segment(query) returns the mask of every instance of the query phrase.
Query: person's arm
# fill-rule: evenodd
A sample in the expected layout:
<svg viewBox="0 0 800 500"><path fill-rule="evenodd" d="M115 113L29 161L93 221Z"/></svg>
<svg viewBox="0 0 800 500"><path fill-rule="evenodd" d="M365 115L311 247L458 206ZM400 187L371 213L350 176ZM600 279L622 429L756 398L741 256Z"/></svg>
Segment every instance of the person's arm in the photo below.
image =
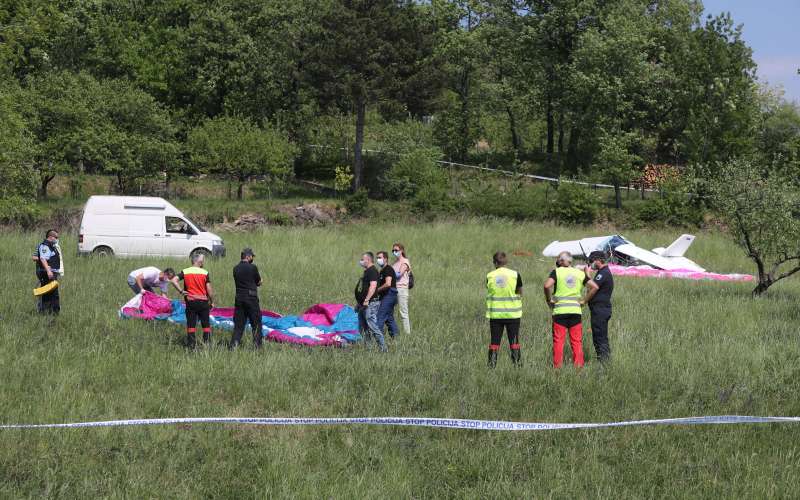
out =
<svg viewBox="0 0 800 500"><path fill-rule="evenodd" d="M515 292L516 295L521 296L523 295L523 284L520 273L517 273L517 283L516 287Z"/></svg>
<svg viewBox="0 0 800 500"><path fill-rule="evenodd" d="M176 290L179 294L183 294L184 292L183 288L179 286L179 279L176 274L171 280L170 278L169 282Z"/></svg>
<svg viewBox="0 0 800 500"><path fill-rule="evenodd" d="M43 255L42 249L40 246L39 253L39 260L43 266L46 271L47 275L49 279L53 279L54 275L47 261L47 257L49 257L49 253ZM45 248L48 253L50 249Z"/></svg>
<svg viewBox="0 0 800 500"><path fill-rule="evenodd" d="M257 267L253 266L255 267L255 277L256 285L260 287L262 285L262 281L263 282Z"/></svg>
<svg viewBox="0 0 800 500"><path fill-rule="evenodd" d="M587 282L588 289L587 294L583 300L579 301L581 305L585 305L587 303L592 299L599 289L597 283L592 280Z"/></svg>
<svg viewBox="0 0 800 500"><path fill-rule="evenodd" d="M140 289L144 289L144 284L143 282L144 276L142 272L135 277L135 281L136 283Z"/></svg>
<svg viewBox="0 0 800 500"><path fill-rule="evenodd" d="M370 285L363 303L364 306L368 305L368 304L371 299L375 294L377 289L377 281L370 281Z"/></svg>
<svg viewBox="0 0 800 500"><path fill-rule="evenodd" d="M214 298L213 289L211 283L206 283L206 287L209 301L209 304L212 308L214 305Z"/></svg>
<svg viewBox="0 0 800 500"><path fill-rule="evenodd" d="M391 276L386 276L384 282L381 286L377 288L376 293L380 293L385 291L389 289L391 287L391 283L392 279Z"/></svg>
<svg viewBox="0 0 800 500"><path fill-rule="evenodd" d="M545 300L549 308L553 309L555 303L552 297L552 290L555 284L555 280L551 277L548 277L544 283L544 294Z"/></svg>

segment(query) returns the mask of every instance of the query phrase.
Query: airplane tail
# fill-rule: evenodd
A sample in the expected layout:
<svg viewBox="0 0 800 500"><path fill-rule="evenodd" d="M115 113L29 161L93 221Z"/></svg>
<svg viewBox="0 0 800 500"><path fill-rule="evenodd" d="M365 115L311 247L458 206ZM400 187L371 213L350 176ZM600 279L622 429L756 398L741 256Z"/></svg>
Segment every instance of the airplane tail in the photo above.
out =
<svg viewBox="0 0 800 500"><path fill-rule="evenodd" d="M656 249L655 252L664 257L682 257L691 246L695 238L693 235L683 234L674 241L670 246L665 249Z"/></svg>

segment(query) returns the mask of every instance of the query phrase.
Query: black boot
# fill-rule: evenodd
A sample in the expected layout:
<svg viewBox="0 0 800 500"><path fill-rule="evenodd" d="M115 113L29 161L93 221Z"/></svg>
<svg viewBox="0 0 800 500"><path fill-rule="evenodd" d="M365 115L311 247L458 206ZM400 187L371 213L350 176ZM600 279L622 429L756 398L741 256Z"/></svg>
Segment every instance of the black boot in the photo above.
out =
<svg viewBox="0 0 800 500"><path fill-rule="evenodd" d="M488 357L488 367L492 369L496 368L497 359L498 355L496 350L489 350Z"/></svg>
<svg viewBox="0 0 800 500"><path fill-rule="evenodd" d="M203 332L203 343L208 345L209 344L210 344L211 337L211 333L209 332Z"/></svg>
<svg viewBox="0 0 800 500"><path fill-rule="evenodd" d="M186 347L190 349L194 349L196 347L196 343L195 334L193 333L187 333L187 336Z"/></svg>
<svg viewBox="0 0 800 500"><path fill-rule="evenodd" d="M516 366L520 366L521 360L521 350L519 349L512 349L511 352L511 357L512 363Z"/></svg>

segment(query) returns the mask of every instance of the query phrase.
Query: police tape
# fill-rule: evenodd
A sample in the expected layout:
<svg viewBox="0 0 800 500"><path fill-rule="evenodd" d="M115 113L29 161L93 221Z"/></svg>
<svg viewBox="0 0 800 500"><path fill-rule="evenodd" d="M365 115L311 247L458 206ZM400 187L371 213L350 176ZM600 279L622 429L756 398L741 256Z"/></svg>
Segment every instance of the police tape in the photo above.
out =
<svg viewBox="0 0 800 500"><path fill-rule="evenodd" d="M311 426L356 425L397 426L505 431L530 431L607 428L620 427L669 425L673 426L686 425L762 424L769 423L800 423L800 417L750 416L725 415L721 416L709 416L623 421L600 423L544 423L466 419L397 417L295 418L265 417L244 418L239 417L158 418L34 424L0 424L0 429L37 429L115 427L170 425L183 424L228 424L274 426Z"/></svg>

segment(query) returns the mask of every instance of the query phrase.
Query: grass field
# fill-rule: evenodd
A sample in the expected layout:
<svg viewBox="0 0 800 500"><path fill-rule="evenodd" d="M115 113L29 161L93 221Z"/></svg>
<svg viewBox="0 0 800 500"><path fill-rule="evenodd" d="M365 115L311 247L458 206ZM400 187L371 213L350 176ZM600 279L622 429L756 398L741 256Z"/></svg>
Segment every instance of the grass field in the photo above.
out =
<svg viewBox="0 0 800 500"><path fill-rule="evenodd" d="M222 306L234 303L231 270L242 246L253 246L266 281L261 306L284 313L297 313L316 302L351 301L352 289L360 272L356 262L362 249L389 249L394 239L406 243L419 285L412 292L413 334L392 344L388 356L366 349L312 349L270 344L261 352L216 349L188 354L181 346L180 327L117 319L117 309L131 295L125 282L128 271L145 264L183 266L181 261L75 259L75 237L64 236L68 267L62 290L63 313L55 321L37 316L30 291L35 283L29 254L41 235L29 233L4 234L0 242L0 401L3 423L32 423L144 417L219 416L425 416L552 422L584 422L719 414L800 415L799 279L780 283L758 302L749 298L752 285L618 278L610 336L615 360L606 370L592 362L581 372L551 369L549 323L540 288L553 263L538 256L547 241L584 236L586 229L468 221L406 226L371 224L309 229L279 228L256 234L224 234L230 257L208 265ZM0 431L0 497L116 498L371 497L550 497L554 498L733 497L784 498L797 496L800 479L800 425L689 426L517 433L369 427L280 428L206 425L74 430ZM489 327L483 317L483 279L496 249L531 251L532 257L514 257L510 265L521 272L526 292L522 339L524 368L512 369L505 343L497 371L485 369ZM723 235L701 234L688 255L715 272L749 272L751 265ZM625 235L647 248L669 244L678 232L634 232ZM588 356L594 355L589 334L583 339Z"/></svg>

